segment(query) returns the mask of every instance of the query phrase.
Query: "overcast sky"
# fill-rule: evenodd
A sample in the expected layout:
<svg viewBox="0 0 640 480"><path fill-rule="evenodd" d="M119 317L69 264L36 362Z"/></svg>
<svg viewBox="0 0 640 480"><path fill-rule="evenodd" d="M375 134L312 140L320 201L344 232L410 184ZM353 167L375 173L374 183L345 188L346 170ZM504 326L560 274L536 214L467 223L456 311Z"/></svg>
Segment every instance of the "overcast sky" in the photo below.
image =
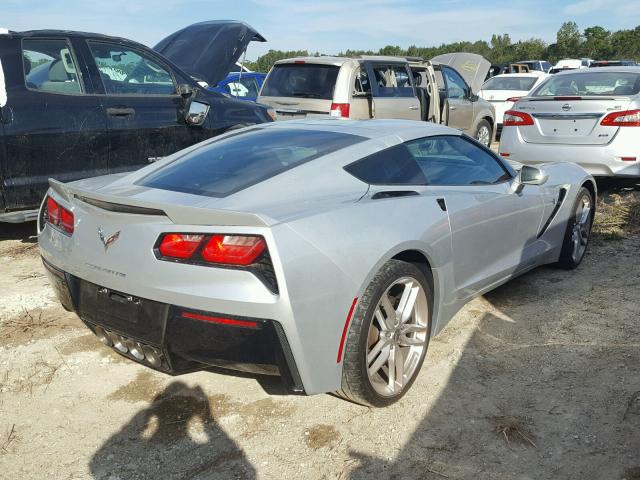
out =
<svg viewBox="0 0 640 480"><path fill-rule="evenodd" d="M264 44L253 43L249 48L247 58L254 59L269 49L318 51L331 54L348 48L375 50L389 44L405 47L411 45L432 46L455 41L489 39L493 33L508 33L514 40L536 37L552 42L561 23L568 20L575 20L581 29L594 25L600 25L610 30L633 28L640 24L640 0L485 0L481 2L468 0L333 0L309 2L302 0L111 0L98 2L74 0L0 0L0 26L14 31L46 28L82 30L126 37L152 46L169 33L195 22L214 19L233 19L245 21L257 29L269 42Z"/></svg>

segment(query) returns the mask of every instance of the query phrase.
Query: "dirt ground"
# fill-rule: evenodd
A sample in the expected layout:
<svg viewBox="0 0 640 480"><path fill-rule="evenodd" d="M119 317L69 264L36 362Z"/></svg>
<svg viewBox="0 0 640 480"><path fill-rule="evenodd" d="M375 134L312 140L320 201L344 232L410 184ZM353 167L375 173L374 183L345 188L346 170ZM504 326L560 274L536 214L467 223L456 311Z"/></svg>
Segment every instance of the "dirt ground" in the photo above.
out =
<svg viewBox="0 0 640 480"><path fill-rule="evenodd" d="M75 316L64 311L54 299L39 260L33 224L2 229L0 237L0 477L8 479L294 479L640 479L640 192L606 187L591 248L582 266L571 273L544 266L470 303L432 343L418 380L402 401L386 409L367 409L326 394L310 397L283 395L275 379L221 372L201 372L173 378L122 359L92 337Z"/></svg>

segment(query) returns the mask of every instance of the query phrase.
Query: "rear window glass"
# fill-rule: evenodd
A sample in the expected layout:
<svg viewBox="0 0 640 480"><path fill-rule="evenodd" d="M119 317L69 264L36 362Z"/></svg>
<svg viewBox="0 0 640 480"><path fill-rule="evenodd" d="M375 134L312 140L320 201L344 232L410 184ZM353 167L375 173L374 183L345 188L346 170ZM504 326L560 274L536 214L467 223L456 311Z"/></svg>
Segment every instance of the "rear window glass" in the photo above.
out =
<svg viewBox="0 0 640 480"><path fill-rule="evenodd" d="M626 72L614 72L594 71L583 73L573 73L555 76L548 80L533 92L532 96L562 96L570 95L584 96L635 95L640 91L640 75L636 73Z"/></svg>
<svg viewBox="0 0 640 480"><path fill-rule="evenodd" d="M282 64L274 66L265 83L261 95L263 96L308 98L317 99L325 99L329 100L333 98L333 92L340 67L332 65L312 64Z"/></svg>
<svg viewBox="0 0 640 480"><path fill-rule="evenodd" d="M137 182L138 185L166 190L216 197L224 197L272 177L306 162L365 140L366 138L345 133L309 130L264 128L258 128L207 144L181 157Z"/></svg>
<svg viewBox="0 0 640 480"><path fill-rule="evenodd" d="M527 77L494 77L490 79L482 85L482 90L502 90L525 91L529 91L534 85L538 77L529 76Z"/></svg>

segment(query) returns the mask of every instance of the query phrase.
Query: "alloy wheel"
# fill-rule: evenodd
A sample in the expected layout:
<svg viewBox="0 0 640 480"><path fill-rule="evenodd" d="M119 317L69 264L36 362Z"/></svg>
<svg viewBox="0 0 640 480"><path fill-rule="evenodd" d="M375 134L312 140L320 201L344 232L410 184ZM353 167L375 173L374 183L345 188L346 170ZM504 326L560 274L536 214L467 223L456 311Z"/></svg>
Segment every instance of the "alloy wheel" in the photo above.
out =
<svg viewBox="0 0 640 480"><path fill-rule="evenodd" d="M590 198L584 194L579 201L575 213L575 222L572 231L571 239L572 247L572 258L575 262L579 262L582 258L586 250L589 238L591 226L591 215L592 211Z"/></svg>
<svg viewBox="0 0 640 480"><path fill-rule="evenodd" d="M366 362L368 376L372 386L378 394L388 397L399 394L416 373L417 368L427 346L429 309L426 294L419 281L411 277L404 277L395 281L383 294L377 304L367 337L368 344Z"/></svg>
<svg viewBox="0 0 640 480"><path fill-rule="evenodd" d="M484 125L482 125L478 130L476 137L477 140L481 143L486 146L490 146L490 131L488 127Z"/></svg>

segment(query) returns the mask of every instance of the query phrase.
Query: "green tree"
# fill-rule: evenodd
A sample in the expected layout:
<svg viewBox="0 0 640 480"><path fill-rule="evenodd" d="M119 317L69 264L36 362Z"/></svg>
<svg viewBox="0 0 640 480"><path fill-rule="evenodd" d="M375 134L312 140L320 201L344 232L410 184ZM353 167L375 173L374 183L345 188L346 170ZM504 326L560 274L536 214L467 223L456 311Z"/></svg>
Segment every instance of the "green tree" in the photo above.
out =
<svg viewBox="0 0 640 480"><path fill-rule="evenodd" d="M308 50L294 50L290 51L270 50L267 53L261 56L254 62L246 62L245 66L255 71L262 72L268 72L276 61L287 58L309 56Z"/></svg>
<svg viewBox="0 0 640 480"><path fill-rule="evenodd" d="M499 35L493 34L490 42L491 50L487 59L496 64L505 64L514 60L514 47L508 34Z"/></svg>
<svg viewBox="0 0 640 480"><path fill-rule="evenodd" d="M595 59L606 59L610 58L612 52L611 43L611 33L600 26L595 26L584 29L584 39L581 48L583 56Z"/></svg>
<svg viewBox="0 0 640 480"><path fill-rule="evenodd" d="M556 46L557 54L561 57L567 57L576 58L580 53L580 48L582 40L578 26L573 20L562 24L557 33L556 42Z"/></svg>

